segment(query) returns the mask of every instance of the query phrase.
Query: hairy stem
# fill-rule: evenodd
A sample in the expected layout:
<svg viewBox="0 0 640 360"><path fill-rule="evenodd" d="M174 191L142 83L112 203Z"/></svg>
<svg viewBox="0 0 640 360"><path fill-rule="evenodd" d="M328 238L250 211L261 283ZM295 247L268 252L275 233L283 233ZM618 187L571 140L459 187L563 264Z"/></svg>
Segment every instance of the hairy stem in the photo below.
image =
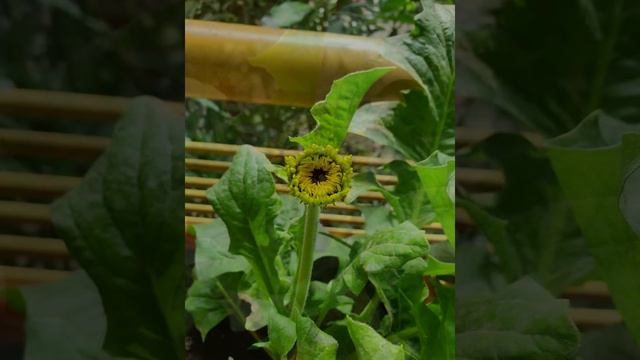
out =
<svg viewBox="0 0 640 360"><path fill-rule="evenodd" d="M295 318L303 313L304 308L309 289L311 278L315 245L318 226L320 209L318 205L306 205L305 214L304 232L299 254L299 261L296 275L292 310L291 313L292 317Z"/></svg>

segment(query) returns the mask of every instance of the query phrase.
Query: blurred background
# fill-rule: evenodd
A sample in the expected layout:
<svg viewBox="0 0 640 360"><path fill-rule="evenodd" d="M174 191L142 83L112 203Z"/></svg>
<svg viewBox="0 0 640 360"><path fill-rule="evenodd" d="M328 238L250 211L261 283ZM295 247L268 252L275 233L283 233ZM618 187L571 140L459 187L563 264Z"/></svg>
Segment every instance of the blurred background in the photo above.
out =
<svg viewBox="0 0 640 360"><path fill-rule="evenodd" d="M457 195L458 250L457 309L457 355L472 358L548 358L542 354L556 354L549 358L616 359L638 359L640 341L638 299L638 214L624 205L640 184L631 181L639 153L635 137L640 131L640 49L635 45L640 31L638 2L585 0L555 1L500 0L468 1L457 2L456 89L458 180L467 168L485 169L484 187L473 189L459 183ZM472 345L470 340L488 330L505 332L487 338L491 346ZM468 142L469 134L490 136L478 143ZM519 341L530 338L536 343L529 347ZM545 334L551 338L533 340L535 334Z"/></svg>
<svg viewBox="0 0 640 360"><path fill-rule="evenodd" d="M0 287L0 357L4 359L22 359L25 355L25 303L22 294L11 289L15 287L48 283L65 278L79 267L52 227L50 204L80 183L81 178L109 144L114 125L128 106L132 97L145 94L181 104L183 97L183 3L179 1L135 1L8 0L0 2ZM83 289L96 290L89 281L70 292L63 287L39 288L30 294L33 308L51 316L49 327L57 327L60 334L65 334L64 327L52 319L63 313L65 293L73 293L76 299L82 298ZM42 335L43 343L35 339L29 343L45 352L57 346L60 358L65 358L63 335L61 341ZM104 325L92 317L91 306L102 312L100 301L93 294L83 316L93 320L86 327L85 335ZM70 342L88 342L86 337L78 334L66 338ZM47 332L45 327L31 327L31 336L41 330ZM74 324L74 315L65 314L66 323ZM83 306L68 299L67 306L79 308Z"/></svg>

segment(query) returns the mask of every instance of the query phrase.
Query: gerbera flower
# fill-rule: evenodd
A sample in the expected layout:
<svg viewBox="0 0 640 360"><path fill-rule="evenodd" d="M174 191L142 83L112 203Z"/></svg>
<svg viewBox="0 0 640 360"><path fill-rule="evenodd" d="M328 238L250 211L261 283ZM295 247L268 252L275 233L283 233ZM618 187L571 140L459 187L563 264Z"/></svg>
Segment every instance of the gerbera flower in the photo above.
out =
<svg viewBox="0 0 640 360"><path fill-rule="evenodd" d="M318 205L327 205L344 199L349 192L352 175L351 162L351 155L338 155L336 149L328 145L323 147L312 145L303 152L294 157L289 155L285 160L291 193L306 203Z"/></svg>

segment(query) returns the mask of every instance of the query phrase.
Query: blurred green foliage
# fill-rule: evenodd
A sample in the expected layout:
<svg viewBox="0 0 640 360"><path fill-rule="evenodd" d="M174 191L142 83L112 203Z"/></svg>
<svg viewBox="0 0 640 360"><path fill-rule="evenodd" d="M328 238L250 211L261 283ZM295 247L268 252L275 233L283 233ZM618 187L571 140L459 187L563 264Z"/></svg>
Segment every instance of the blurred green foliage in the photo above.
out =
<svg viewBox="0 0 640 360"><path fill-rule="evenodd" d="M87 93L130 96L142 94L148 94L167 99L181 99L183 95L183 29L175 15L176 11L181 11L182 2L174 0L162 1L137 0L124 2L108 2L93 0L7 0L0 3L0 87L9 87L60 90ZM147 11L140 13L141 7Z"/></svg>

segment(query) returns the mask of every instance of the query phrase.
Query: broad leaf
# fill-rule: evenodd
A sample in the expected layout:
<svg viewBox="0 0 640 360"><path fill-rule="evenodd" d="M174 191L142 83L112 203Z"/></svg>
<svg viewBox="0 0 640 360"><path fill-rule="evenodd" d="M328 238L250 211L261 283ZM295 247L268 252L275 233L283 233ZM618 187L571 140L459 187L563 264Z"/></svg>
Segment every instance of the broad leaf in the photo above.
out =
<svg viewBox="0 0 640 360"><path fill-rule="evenodd" d="M427 305L420 302L416 303L413 310L415 315L421 343L421 359L430 360L451 360L455 358L455 348L456 344L455 337L455 328L456 324L455 313L455 301L454 290L438 284L436 287L437 301Z"/></svg>
<svg viewBox="0 0 640 360"><path fill-rule="evenodd" d="M443 153L437 151L425 160L416 165L417 172L439 221L442 225L445 233L450 244L455 250L455 200L452 196L450 189L455 182L455 159Z"/></svg>
<svg viewBox="0 0 640 360"><path fill-rule="evenodd" d="M557 300L543 288L527 277L491 295L482 295L474 294L462 299L458 298L456 305L456 358L464 360L469 359L566 359L575 357L579 341L579 333L568 317L568 300Z"/></svg>
<svg viewBox="0 0 640 360"><path fill-rule="evenodd" d="M329 92L324 100L315 104L310 110L312 115L318 124L316 128L309 133L301 137L294 137L290 138L291 141L299 143L306 148L313 144L322 146L326 145L330 145L337 149L339 149L347 133L352 118L365 95L371 86L379 79L394 68L389 67L375 68L369 70L354 72L334 81Z"/></svg>
<svg viewBox="0 0 640 360"><path fill-rule="evenodd" d="M228 252L229 244L229 236L226 228L222 220L218 219L214 219L211 223L195 225L193 229L196 239L196 244L194 274L196 279L202 280L215 278L221 274L232 272L247 272L250 268L248 263L245 258L239 255L235 255Z"/></svg>
<svg viewBox="0 0 640 360"><path fill-rule="evenodd" d="M338 342L334 338L320 330L312 320L304 317L300 317L297 323L296 331L297 335L297 355L296 359L301 360L335 360L338 346Z"/></svg>
<svg viewBox="0 0 640 360"><path fill-rule="evenodd" d="M454 149L455 73L455 63L453 54L455 38L454 7L436 4L431 0L422 0L423 11L415 17L415 25L412 32L387 39L384 56L411 74L422 87L422 91L413 90L405 94L404 102L398 104L393 110L393 114L389 117L388 104L378 105L370 105L373 110L363 109L364 120L359 119L357 123L366 123L365 128L371 128L384 125L388 131L359 131L363 136L370 136L374 140L393 147L406 156L416 161L421 161L437 149L451 155ZM370 116L377 113L381 116Z"/></svg>
<svg viewBox="0 0 640 360"><path fill-rule="evenodd" d="M620 209L627 222L635 231L636 235L640 236L640 201L637 200L640 199L640 156L627 168L629 169L626 174L619 202Z"/></svg>
<svg viewBox="0 0 640 360"><path fill-rule="evenodd" d="M497 134L478 144L474 149L474 156L483 161L488 161L504 173L505 185L501 191L497 192L492 201L482 205L463 199L457 202L464 207L478 227L495 249L498 264L510 283L524 275L529 275L546 288L555 294L572 285L580 283L593 272L594 262L581 235L567 200L561 190L548 158L542 150L536 148L522 136L511 134Z"/></svg>
<svg viewBox="0 0 640 360"><path fill-rule="evenodd" d="M418 227L435 222L435 215L425 189L415 168L404 161L394 160L383 167L389 170L396 174L398 181L393 189L389 189L379 184L376 179L374 173L365 171L354 176L352 185L352 189L346 200L348 202L354 201L359 195L366 191L372 191L381 192L393 210L393 217L399 222L409 221Z"/></svg>
<svg viewBox="0 0 640 360"><path fill-rule="evenodd" d="M27 338L25 353L25 360L51 358L53 353L57 359L82 360L90 358L95 359L116 359L102 350L102 346L106 330L106 320L97 288L84 271L78 271L60 281L37 286L27 287L21 290L25 300L27 317L25 324L25 330Z"/></svg>
<svg viewBox="0 0 640 360"><path fill-rule="evenodd" d="M267 342L254 344L256 345L254 346L267 348L276 359L283 360L287 360L287 355L293 347L296 341L296 325L294 321L273 311L269 314L268 325L268 333L269 341Z"/></svg>
<svg viewBox="0 0 640 360"><path fill-rule="evenodd" d="M275 191L275 184L271 174L267 168L269 162L264 155L256 151L250 146L244 145L238 151L229 170L222 177L219 183L208 190L207 195L216 212L225 223L230 237L229 252L235 254L243 256L251 265L258 283L272 299L278 309L283 309L283 303L279 279L275 263L278 250L280 246L274 223L281 206L281 201Z"/></svg>
<svg viewBox="0 0 640 360"><path fill-rule="evenodd" d="M137 98L115 128L111 145L95 163L80 185L53 204L52 215L55 226L71 253L93 280L100 291L107 318L106 349L116 354L146 359L167 358L183 359L184 355L183 292L184 260L183 225L184 150L183 121L160 101L149 98Z"/></svg>
<svg viewBox="0 0 640 360"><path fill-rule="evenodd" d="M240 323L244 322L244 315L240 309L240 301L237 296L237 292L238 284L243 274L239 272L229 272L214 278L210 278L196 279L189 289L185 304L185 308L191 315L195 325L201 335L203 341L210 330L216 326L229 315L234 316Z"/></svg>
<svg viewBox="0 0 640 360"><path fill-rule="evenodd" d="M624 177L629 166L637 163L640 153L640 126L623 123L600 112L596 112L589 116L574 130L553 140L549 151L552 163L593 256L600 274L607 283L616 306L636 340L640 342L640 312L637 305L640 301L640 278L636 276L640 263L640 238L626 220L619 206L619 200L623 190Z"/></svg>
<svg viewBox="0 0 640 360"><path fill-rule="evenodd" d="M434 257L430 256L428 258L426 270L423 275L433 276L446 275L455 275L455 263L445 262L440 261Z"/></svg>
<svg viewBox="0 0 640 360"><path fill-rule="evenodd" d="M346 322L348 330L355 347L357 355L359 360L405 360L404 351L402 347L391 343L379 334L371 327L363 323L351 319L347 317Z"/></svg>
<svg viewBox="0 0 640 360"><path fill-rule="evenodd" d="M379 230L374 233L363 238L363 246L352 262L329 284L328 293L325 301L319 306L319 313L325 315L327 311L337 305L337 297L348 290L357 295L361 293L368 280L372 281L389 312L395 312L390 304L390 294L397 298L398 291L392 288L400 283L405 275L416 276L419 280L426 269L426 264L422 258L428 256L429 244L425 238L424 233L409 222L405 222L394 227ZM422 283L418 281L420 285L416 287L414 282L412 290L423 290ZM421 263L415 263L417 259Z"/></svg>

